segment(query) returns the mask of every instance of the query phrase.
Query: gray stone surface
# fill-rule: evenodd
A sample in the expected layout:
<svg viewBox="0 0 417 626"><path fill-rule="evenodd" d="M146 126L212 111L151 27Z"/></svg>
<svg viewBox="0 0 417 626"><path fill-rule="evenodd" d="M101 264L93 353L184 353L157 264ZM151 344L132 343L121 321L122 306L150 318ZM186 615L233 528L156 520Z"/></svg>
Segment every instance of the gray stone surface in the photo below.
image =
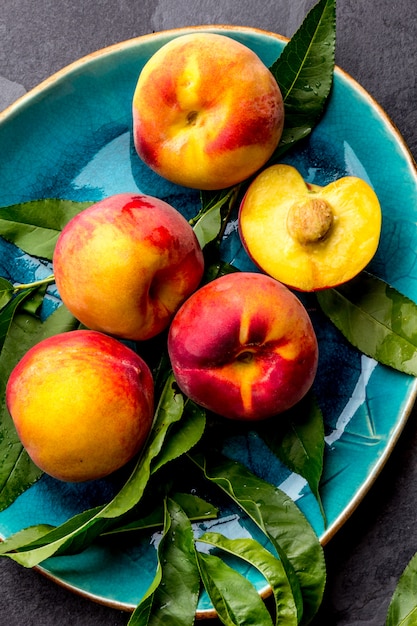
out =
<svg viewBox="0 0 417 626"><path fill-rule="evenodd" d="M179 0L71 0L3 0L0 15L0 109L55 72L80 57L102 47L149 32L188 25L225 23L253 26L291 36L314 1L308 0L200 0L196 4ZM326 548L328 579L326 596L320 613L313 626L383 626L389 601L399 576L417 548L417 440L416 411L414 410L394 452L364 501ZM416 36L417 4L412 0L338 0L337 11L338 28L337 63L363 85L390 115L416 157L417 153L417 40ZM0 561L0 622L11 626L120 626L128 623L126 614L98 605L74 595L34 571L28 571L8 561Z"/></svg>
<svg viewBox="0 0 417 626"><path fill-rule="evenodd" d="M11 81L5 78L0 77L0 111L6 108L20 97L26 93L25 88L17 83Z"/></svg>

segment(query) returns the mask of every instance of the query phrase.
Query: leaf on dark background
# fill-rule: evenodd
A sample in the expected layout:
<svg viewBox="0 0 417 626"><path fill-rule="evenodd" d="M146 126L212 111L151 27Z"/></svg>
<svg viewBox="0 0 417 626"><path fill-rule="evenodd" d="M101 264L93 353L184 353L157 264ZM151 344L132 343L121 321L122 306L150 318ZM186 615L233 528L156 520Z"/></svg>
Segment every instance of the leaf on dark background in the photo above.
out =
<svg viewBox="0 0 417 626"><path fill-rule="evenodd" d="M417 581L417 554L415 554L408 564L400 577L390 602L385 626L414 626L417 622L417 599L416 595Z"/></svg>
<svg viewBox="0 0 417 626"><path fill-rule="evenodd" d="M317 300L323 311L351 344L366 355L383 364L410 375L417 376L417 304L381 279L366 272L363 272L352 280L339 287L317 292Z"/></svg>
<svg viewBox="0 0 417 626"><path fill-rule="evenodd" d="M280 87L284 99L285 115L285 124L280 143L271 160L275 161L298 142L308 136L318 121L323 111L332 86L335 60L336 20L335 0L320 0L310 11L297 31L286 45L278 59L274 62L270 68Z"/></svg>
<svg viewBox="0 0 417 626"><path fill-rule="evenodd" d="M5 395L7 381L13 368L28 349L46 337L78 327L79 323L68 311L64 306L60 306L44 323L38 317L17 311L10 320L9 311L7 317L9 321L3 318L3 332L7 328L7 335L1 349L0 356L0 429L1 433L0 444L0 510L4 509L12 503L14 499L36 481L42 473L32 462L23 448L18 437L13 423L6 406ZM30 289L28 294L22 293L22 297L30 295ZM10 304L15 303L16 297Z"/></svg>
<svg viewBox="0 0 417 626"><path fill-rule="evenodd" d="M51 260L57 239L61 230L71 218L92 204L92 202L79 202L50 198L46 198L0 208L0 236L13 243L25 252L31 255Z"/></svg>
<svg viewBox="0 0 417 626"><path fill-rule="evenodd" d="M279 459L292 471L305 478L319 505L325 523L326 518L321 499L319 487L323 469L324 441L324 423L323 416L313 393L309 392L295 407L280 416L274 417L261 423L257 427L257 431L260 436Z"/></svg>
<svg viewBox="0 0 417 626"><path fill-rule="evenodd" d="M192 626L195 622L195 614L199 597L200 587L200 578L195 549L193 532L189 519L179 505L173 499L168 499L166 505L164 531L163 536L158 546L158 571L154 582L151 587L151 593L146 594L144 601L137 606L128 623L129 626L148 626L160 624L181 624L181 626Z"/></svg>

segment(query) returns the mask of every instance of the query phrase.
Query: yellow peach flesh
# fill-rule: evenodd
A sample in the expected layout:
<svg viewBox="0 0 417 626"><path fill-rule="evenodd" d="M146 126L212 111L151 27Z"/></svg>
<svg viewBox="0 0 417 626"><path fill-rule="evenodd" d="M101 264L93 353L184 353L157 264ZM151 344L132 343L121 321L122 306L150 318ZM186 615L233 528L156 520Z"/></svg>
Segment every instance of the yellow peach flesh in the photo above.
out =
<svg viewBox="0 0 417 626"><path fill-rule="evenodd" d="M241 206L239 218L239 225L242 242L255 263L267 273L289 286L304 291L312 291L341 284L353 277L365 267L374 255L378 246L381 227L381 212L379 202L373 189L363 180L352 176L341 178L324 187L308 187L295 167L281 164L269 168L260 174L250 186ZM296 203L307 205L317 199L332 208L331 226L325 236L311 242L302 242L288 227L288 217Z"/></svg>

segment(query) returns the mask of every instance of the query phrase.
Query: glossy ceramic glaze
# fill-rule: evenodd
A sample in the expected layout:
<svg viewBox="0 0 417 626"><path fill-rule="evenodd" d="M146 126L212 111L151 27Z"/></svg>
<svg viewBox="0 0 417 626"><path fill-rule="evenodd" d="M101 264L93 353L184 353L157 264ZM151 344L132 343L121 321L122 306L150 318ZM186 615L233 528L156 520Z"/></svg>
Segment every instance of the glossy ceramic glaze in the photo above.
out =
<svg viewBox="0 0 417 626"><path fill-rule="evenodd" d="M0 115L0 207L42 197L55 197L94 201L117 192L139 191L163 198L190 217L198 211L199 193L172 185L148 170L138 159L132 145L131 101L139 71L148 58L166 41L193 28L145 36L102 50L68 67L19 100ZM254 472L285 490L297 502L324 543L330 539L363 498L386 461L406 421L416 394L416 380L379 365L351 348L306 299L320 342L320 364L315 386L326 420L326 452L321 492L329 525L325 528L317 505L305 481L282 466L253 432L225 439L224 453L247 464ZM416 250L417 182L415 166L405 144L385 114L364 90L338 68L335 74L334 86L326 113L307 143L284 159L297 167L309 182L324 184L342 175L353 174L368 180L378 195L384 215L381 244L370 269L417 302ZM59 583L104 604L131 610L145 593L154 575L158 533L117 545L97 545L78 556L49 558L40 569ZM82 486L64 484L45 476L0 515L0 535L4 537L22 528L37 523L59 524L75 513L105 501L112 495L112 481L101 481ZM49 275L51 267L25 255L11 245L0 240L0 275L21 283ZM253 29L214 27L206 30L224 32L251 47L269 66L278 57L286 42L280 36ZM213 530L220 524L222 532L232 536L258 535L252 524L232 508L222 510L219 520L208 525ZM255 270L240 245L235 222L231 222L224 240L223 257L241 269ZM198 617L212 616L209 599L203 594L199 602ZM265 581L252 570L245 572L262 594L266 592ZM57 306L52 293L48 306Z"/></svg>

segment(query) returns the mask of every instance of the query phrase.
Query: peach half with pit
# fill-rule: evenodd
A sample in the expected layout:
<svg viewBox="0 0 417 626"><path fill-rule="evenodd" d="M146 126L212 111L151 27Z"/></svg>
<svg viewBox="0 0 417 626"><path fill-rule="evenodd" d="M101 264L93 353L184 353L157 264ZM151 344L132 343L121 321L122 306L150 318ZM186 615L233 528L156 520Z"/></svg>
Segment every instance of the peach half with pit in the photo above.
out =
<svg viewBox="0 0 417 626"><path fill-rule="evenodd" d="M306 184L297 168L286 164L277 164L269 167L259 174L250 185L242 201L239 212L239 230L241 240L249 256L260 269L290 287L302 291L314 291L337 286L348 281L366 267L376 253L379 244L382 220L381 207L376 193L366 181L354 176L344 176L324 186Z"/></svg>
<svg viewBox="0 0 417 626"><path fill-rule="evenodd" d="M161 199L141 194L120 193L109 197L92 205L71 219L59 235L53 257L53 266L57 288L63 302L74 316L88 328L104 332L120 338L140 341L151 338L164 330L183 301L199 286L204 270L203 254L194 231L184 216L172 206Z"/></svg>
<svg viewBox="0 0 417 626"><path fill-rule="evenodd" d="M232 37L221 34L197 31L174 38L154 53L140 72L133 98L133 131L135 148L142 161L164 178L183 186L205 190L220 189L235 185L252 175L267 162L279 143L284 125L284 107L282 95L277 82L271 72L256 53Z"/></svg>
<svg viewBox="0 0 417 626"><path fill-rule="evenodd" d="M118 340L96 331L76 330L62 333L43 340L28 350L9 375L6 390L6 403L22 444L35 464L49 475L66 482L80 482L101 478L119 469L133 458L144 445L152 425L154 408L154 384L150 369L138 354Z"/></svg>
<svg viewBox="0 0 417 626"><path fill-rule="evenodd" d="M168 335L168 349L175 378L180 389L192 400L209 410L224 417L237 420L261 420L284 412L303 398L313 384L318 364L318 343L308 312L297 296L279 282L264 274L253 272L236 272L217 278L201 287L186 300L173 319Z"/></svg>

